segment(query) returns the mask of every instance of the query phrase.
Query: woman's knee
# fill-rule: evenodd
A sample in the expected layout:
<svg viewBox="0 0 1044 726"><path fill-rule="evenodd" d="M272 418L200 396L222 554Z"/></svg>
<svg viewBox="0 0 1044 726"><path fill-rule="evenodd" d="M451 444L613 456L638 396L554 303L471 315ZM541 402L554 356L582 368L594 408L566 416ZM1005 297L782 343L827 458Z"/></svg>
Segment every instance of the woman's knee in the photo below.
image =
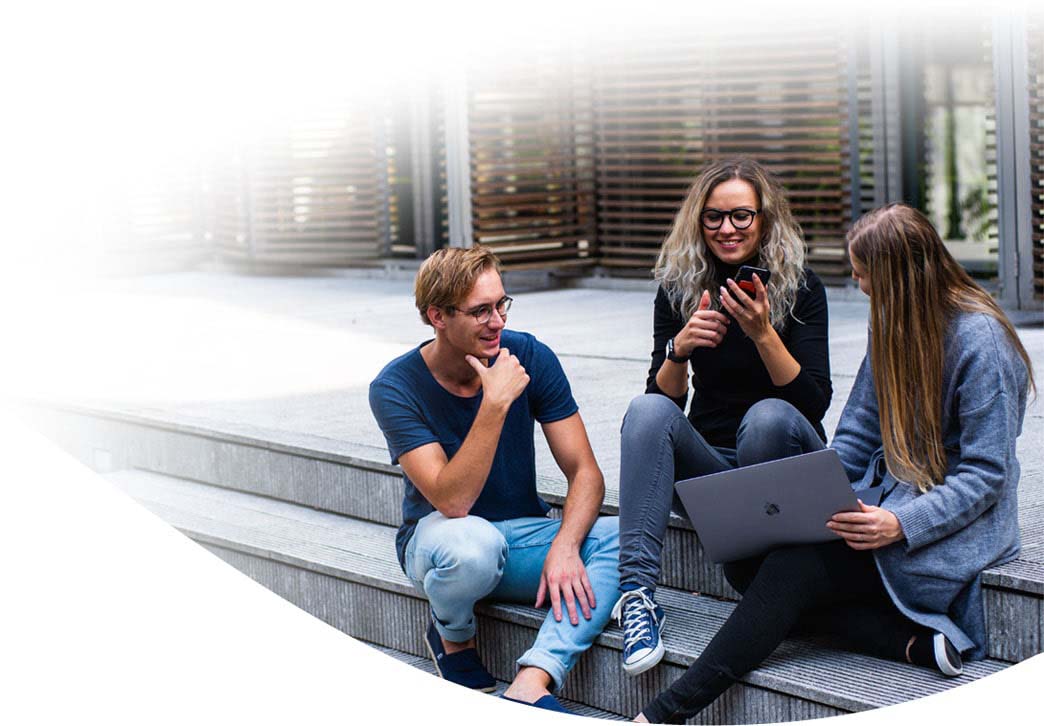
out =
<svg viewBox="0 0 1044 726"><path fill-rule="evenodd" d="M676 417L684 415L680 408L670 399L660 394L644 394L632 399L623 420L621 429L623 436L636 436L655 427L659 430L665 429L668 422Z"/></svg>
<svg viewBox="0 0 1044 726"><path fill-rule="evenodd" d="M739 431L754 435L759 438L770 436L789 436L796 422L803 416L792 404L780 399L771 398L759 401L749 408L741 422Z"/></svg>
<svg viewBox="0 0 1044 726"><path fill-rule="evenodd" d="M750 408L745 415L737 432L737 462L741 467L796 455L822 448L822 442L800 412L790 403L777 399L763 399Z"/></svg>

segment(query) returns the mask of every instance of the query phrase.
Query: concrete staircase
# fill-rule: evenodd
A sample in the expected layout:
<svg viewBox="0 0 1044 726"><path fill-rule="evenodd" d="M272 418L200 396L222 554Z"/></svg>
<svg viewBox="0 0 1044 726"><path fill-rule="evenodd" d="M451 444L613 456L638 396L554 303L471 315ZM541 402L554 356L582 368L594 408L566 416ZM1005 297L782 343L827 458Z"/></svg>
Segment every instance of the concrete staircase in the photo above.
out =
<svg viewBox="0 0 1044 726"><path fill-rule="evenodd" d="M399 569L392 544L399 520L402 486L399 470L387 464L386 452L330 441L238 427L235 431L164 418L104 411L40 408L31 411L39 429L165 520L228 562L297 605L359 639L399 652L402 658L422 657L426 605ZM990 659L966 665L965 676L950 680L924 669L839 651L810 640L791 639L696 719L700 723L746 723L816 718L879 707L938 692L992 673L1040 652L1044 606L1044 568L1033 555L985 573ZM661 665L637 678L626 678L619 667L620 630L610 626L572 673L563 695L595 714L633 715L655 694L679 676L696 657L731 611L735 595L724 581L719 568L704 559L695 533L680 519L671 523L659 599L668 611L667 654ZM479 610L479 637L483 660L498 679L511 680L515 658L529 645L545 613L517 605L484 605ZM1040 532L1044 501L1022 501L1022 530ZM561 505L565 482L543 479L539 485L546 500ZM616 513L615 492L609 493L604 512ZM1030 543L1028 554L1040 555L1040 544Z"/></svg>
<svg viewBox="0 0 1044 726"><path fill-rule="evenodd" d="M435 671L429 656L422 657L371 643L372 647L400 661L433 675ZM562 699L563 704L577 715L608 720L621 721L629 721L626 717L563 698ZM496 689L493 694L498 696L506 690L508 683L504 681L499 681Z"/></svg>

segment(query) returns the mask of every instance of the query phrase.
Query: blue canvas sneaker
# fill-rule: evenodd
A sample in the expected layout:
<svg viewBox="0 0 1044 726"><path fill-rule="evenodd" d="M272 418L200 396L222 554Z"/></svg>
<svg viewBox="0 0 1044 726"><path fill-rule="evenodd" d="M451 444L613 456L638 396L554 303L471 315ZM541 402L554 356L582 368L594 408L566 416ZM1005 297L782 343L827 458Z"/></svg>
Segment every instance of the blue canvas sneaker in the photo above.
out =
<svg viewBox="0 0 1044 726"><path fill-rule="evenodd" d="M624 592L614 607L612 615L622 627L624 642L622 657L622 669L629 675L637 675L655 666L663 657L665 650L661 636L665 621L665 615L661 607L657 605L648 588L642 587L637 589Z"/></svg>
<svg viewBox="0 0 1044 726"><path fill-rule="evenodd" d="M451 654L447 654L433 620L429 624L425 638L425 643L434 664L436 673L441 678L468 688L489 693L496 689L496 680L486 669L481 662L475 648L470 648Z"/></svg>

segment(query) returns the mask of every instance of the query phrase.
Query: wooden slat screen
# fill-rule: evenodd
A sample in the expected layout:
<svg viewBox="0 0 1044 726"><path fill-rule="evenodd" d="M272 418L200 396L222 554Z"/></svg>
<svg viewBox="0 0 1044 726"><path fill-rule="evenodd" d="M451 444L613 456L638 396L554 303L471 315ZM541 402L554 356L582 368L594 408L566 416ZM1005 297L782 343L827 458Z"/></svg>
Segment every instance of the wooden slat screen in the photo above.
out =
<svg viewBox="0 0 1044 726"><path fill-rule="evenodd" d="M375 143L377 163L377 179L379 198L385 200L379 207L379 229L377 250L379 254L388 256L415 257L416 251L412 229L401 229L403 222L412 224L412 192L408 154L410 150L404 113L398 108L392 108L390 104L385 104L374 120L376 127Z"/></svg>
<svg viewBox="0 0 1044 726"><path fill-rule="evenodd" d="M198 167L167 175L161 171L148 179L130 180L134 190L130 193L127 228L129 248L124 251L136 255L148 254L150 267L172 268L190 266L210 258L212 251L205 234L200 212L203 201L203 175ZM124 254L110 247L109 254Z"/></svg>
<svg viewBox="0 0 1044 726"><path fill-rule="evenodd" d="M793 210L803 229L812 267L831 276L847 273L842 238L851 215L845 34L835 25L781 33L744 27L744 33L723 33L715 29L694 31L681 37L658 36L655 42L608 49L596 59L594 89L599 247L601 264L647 274L693 177L706 163L729 156L750 155L775 172L787 188Z"/></svg>
<svg viewBox="0 0 1044 726"><path fill-rule="evenodd" d="M97 212L100 244L96 264L103 273L129 273L173 270L191 267L212 258L212 248L208 240L201 212L207 193L204 169L198 158L169 158L170 154L141 152L123 161L115 161L107 176L99 179Z"/></svg>
<svg viewBox="0 0 1044 726"><path fill-rule="evenodd" d="M379 257L388 248L388 157L379 151L384 136L378 111L340 107L325 110L248 141L228 156L214 174L215 200L210 214L221 259L232 262L302 265L343 265Z"/></svg>
<svg viewBox="0 0 1044 726"><path fill-rule="evenodd" d="M857 217L877 206L879 196L878 180L876 180L873 116L874 95L872 65L870 46L871 36L869 31L855 34L854 49L856 60L856 67L847 69L849 73L855 73L857 104L854 114L850 114L850 123L857 124L859 171L858 181L859 187L859 197L855 204L853 212Z"/></svg>
<svg viewBox="0 0 1044 726"><path fill-rule="evenodd" d="M208 236L216 251L249 249L249 216L247 194L245 152L242 143L231 143L212 159L207 174L207 193L205 197L204 215Z"/></svg>
<svg viewBox="0 0 1044 726"><path fill-rule="evenodd" d="M999 186L998 177L997 116L996 90L995 83L989 83L989 102L987 106L986 148L987 176L988 181L986 197L988 226L989 248L990 255L995 259L999 259L999 229L998 190ZM988 16L979 20L981 57L984 68L990 68L990 79L994 77L993 68L992 27ZM979 276L996 278L996 276L991 272ZM972 274L976 273L974 266L969 266L969 270Z"/></svg>
<svg viewBox="0 0 1044 726"><path fill-rule="evenodd" d="M1031 184L1032 194L1033 285L1035 299L1044 299L1044 14L1038 12L1031 14L1027 29L1028 68L1029 74L1028 83L1029 99Z"/></svg>
<svg viewBox="0 0 1044 726"><path fill-rule="evenodd" d="M590 87L579 64L562 52L539 52L511 60L511 65L472 69L468 75L468 111L473 241L493 248L507 268L564 267L593 264L594 220L594 171Z"/></svg>
<svg viewBox="0 0 1044 726"><path fill-rule="evenodd" d="M436 214L435 227L435 240L437 245L449 246L448 179L447 172L446 123L445 108L439 104L435 104L432 111L433 115L432 123L434 131L433 142L433 163L435 167L437 205L435 205Z"/></svg>

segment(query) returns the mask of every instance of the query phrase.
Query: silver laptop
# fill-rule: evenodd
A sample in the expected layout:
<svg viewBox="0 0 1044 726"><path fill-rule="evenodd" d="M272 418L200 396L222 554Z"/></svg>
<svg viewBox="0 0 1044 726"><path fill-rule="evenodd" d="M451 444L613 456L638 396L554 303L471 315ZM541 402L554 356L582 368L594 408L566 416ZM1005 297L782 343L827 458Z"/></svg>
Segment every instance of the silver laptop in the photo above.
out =
<svg viewBox="0 0 1044 726"><path fill-rule="evenodd" d="M780 546L823 542L841 538L826 527L826 523L837 511L858 511L858 503L836 451L824 450L676 482L676 491L707 555L716 563L728 562L761 554ZM878 505L881 486L859 492L859 498L867 505Z"/></svg>

